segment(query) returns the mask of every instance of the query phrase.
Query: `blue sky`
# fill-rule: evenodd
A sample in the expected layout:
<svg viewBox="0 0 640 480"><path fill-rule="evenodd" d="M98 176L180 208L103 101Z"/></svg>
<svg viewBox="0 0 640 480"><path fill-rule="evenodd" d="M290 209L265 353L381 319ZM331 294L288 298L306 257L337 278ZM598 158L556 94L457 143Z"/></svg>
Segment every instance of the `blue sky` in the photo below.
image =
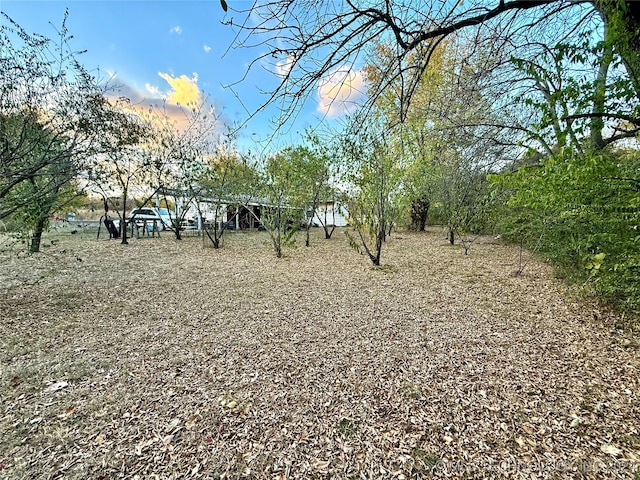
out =
<svg viewBox="0 0 640 480"><path fill-rule="evenodd" d="M178 98L195 90L207 94L227 122L242 122L267 99L260 90L275 88L278 77L264 68L269 66L258 65L245 77L249 63L263 53L257 49L230 49L235 32L229 27L221 23L225 16L218 0L196 1L183 0L149 1L138 0L120 1L96 0L72 1L0 0L0 9L30 33L38 33L55 38L55 28L60 26L66 9L70 10L67 26L74 39L72 45L76 50L88 50L79 59L89 69L99 68L103 75L116 74L116 83L124 86L123 93L136 99ZM327 112L329 103L319 90L307 103L291 128L277 141L282 145L298 141L297 133L309 126L315 126ZM238 142L245 147L251 147L251 139L265 139L271 131L269 120L278 113L276 108L271 108L248 122ZM328 114L334 118L340 117L342 112L334 104ZM226 86L241 81L234 86L235 94Z"/></svg>

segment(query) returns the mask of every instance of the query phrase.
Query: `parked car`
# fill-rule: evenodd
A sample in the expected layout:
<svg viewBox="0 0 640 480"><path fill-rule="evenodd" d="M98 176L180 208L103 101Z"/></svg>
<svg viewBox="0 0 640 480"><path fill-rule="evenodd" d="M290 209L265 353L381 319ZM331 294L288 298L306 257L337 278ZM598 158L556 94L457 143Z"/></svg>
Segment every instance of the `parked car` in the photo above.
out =
<svg viewBox="0 0 640 480"><path fill-rule="evenodd" d="M170 228L176 220L177 219L175 210L170 212L167 208L158 208L158 213L159 213L166 228Z"/></svg>
<svg viewBox="0 0 640 480"><path fill-rule="evenodd" d="M172 222L171 217L175 218L175 215L170 215L169 210L165 208L144 207L134 209L128 214L129 221L134 220L139 227L143 226L145 222L149 225L152 225L154 220L158 222L157 226L163 230L171 228Z"/></svg>

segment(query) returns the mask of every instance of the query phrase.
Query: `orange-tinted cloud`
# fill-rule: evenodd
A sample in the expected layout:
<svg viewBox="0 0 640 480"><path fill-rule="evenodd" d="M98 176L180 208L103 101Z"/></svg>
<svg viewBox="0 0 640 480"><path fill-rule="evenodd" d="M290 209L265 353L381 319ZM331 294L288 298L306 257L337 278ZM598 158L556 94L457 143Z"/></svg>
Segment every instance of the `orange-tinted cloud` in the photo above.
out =
<svg viewBox="0 0 640 480"><path fill-rule="evenodd" d="M114 100L119 97L124 97L130 100L129 106L120 106L124 110L131 111L145 118L151 119L155 116L159 118L167 119L179 129L184 130L192 119L192 108L204 108L209 118L218 118L217 126L212 135L216 135L223 130L226 120L221 114L222 108L210 99L206 99L206 105L204 96L197 87L198 76L195 72L191 79L184 75L177 77L167 74L159 73L159 75L168 82L171 88L167 91L149 83L144 84L145 92L113 76L114 81L118 81L120 88L112 95Z"/></svg>
<svg viewBox="0 0 640 480"><path fill-rule="evenodd" d="M201 98L201 94L197 85L198 77L197 73L193 73L192 79L184 75L177 77L165 73L159 72L158 75L170 84L172 90L166 95L167 101L172 104L186 106L198 104Z"/></svg>
<svg viewBox="0 0 640 480"><path fill-rule="evenodd" d="M318 101L318 111L324 115L331 117L337 117L351 112L356 109L363 97L365 91L363 74L359 71L355 71L348 67L341 67L330 72L325 78L318 82L318 89L317 93Z"/></svg>

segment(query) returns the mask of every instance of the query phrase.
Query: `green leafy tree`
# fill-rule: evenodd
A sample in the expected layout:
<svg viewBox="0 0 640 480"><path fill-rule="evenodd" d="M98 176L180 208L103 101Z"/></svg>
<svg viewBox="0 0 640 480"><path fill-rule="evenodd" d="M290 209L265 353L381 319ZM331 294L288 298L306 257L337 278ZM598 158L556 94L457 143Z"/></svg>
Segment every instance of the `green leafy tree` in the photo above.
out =
<svg viewBox="0 0 640 480"><path fill-rule="evenodd" d="M513 63L522 74L520 81L527 87L518 93L517 99L534 119L525 143L530 147L522 157L511 166L511 170L491 179L495 187L494 195L503 201L500 228L505 237L541 254L550 259L572 280L583 282L599 294L622 308L638 310L638 283L633 277L638 260L636 223L638 157L635 151L626 149L625 143L639 133L640 127L636 118L637 98L633 81L621 66L623 59L611 38L611 25L607 23L602 40L594 42L592 35L585 35L575 44L560 43L551 48L545 46L535 59L512 59Z"/></svg>
<svg viewBox="0 0 640 480"><path fill-rule="evenodd" d="M307 193L306 212L307 247L309 242L309 230L312 224L322 226L326 240L331 239L332 235L336 228L336 215L346 203L345 195L338 186L342 181L342 174L344 170L341 157L336 153L340 151L339 138L332 134L326 134L322 136L317 133L306 132L305 139L310 145L310 154L305 176L307 180L303 183L308 187L303 187Z"/></svg>
<svg viewBox="0 0 640 480"><path fill-rule="evenodd" d="M295 242L295 233L304 220L304 208L300 207L300 193L305 180L299 169L304 160L300 158L304 149L289 147L267 158L265 167L262 173L262 199L266 206L262 209L261 221L269 235L277 257L281 258L283 254L283 247L291 245Z"/></svg>
<svg viewBox="0 0 640 480"><path fill-rule="evenodd" d="M356 134L347 136L344 141L344 156L351 168L350 181L353 191L349 205L350 222L358 238L348 234L350 245L359 252L366 253L374 266L380 266L382 247L393 225L397 220L399 194L402 176L402 171L397 160L397 156L387 143L381 125L366 132L361 131Z"/></svg>
<svg viewBox="0 0 640 480"><path fill-rule="evenodd" d="M449 241L454 244L456 237L464 240L465 252L468 252L467 233L479 230L482 224L481 213L486 194L486 174L502 158L503 148L498 141L502 136L500 132L487 127L495 122L495 116L483 94L481 86L485 73L476 63L479 59L465 57L465 61L461 63L456 55L471 48L465 40L441 42L432 53L432 59L415 88L412 103L408 107L401 102L402 83L391 83L376 101L376 112L384 117L387 124L392 124L402 115L407 119L394 130L390 140L395 150L400 152L404 174L403 183L403 210L415 229L424 230L429 209L435 212L439 219L447 227ZM379 44L376 49L377 56L365 69L371 90L375 92L381 82L386 82L384 75L386 65L393 60L393 51L388 44Z"/></svg>
<svg viewBox="0 0 640 480"><path fill-rule="evenodd" d="M28 155L38 156L43 155L58 157L55 162L50 162L38 171L37 175L31 176L28 181L23 181L16 185L5 198L8 203L21 206L10 218L17 223L19 230L26 230L32 232L28 250L33 253L40 251L42 235L48 226L52 214L66 205L79 195L80 190L75 180L77 173L76 166L71 158L55 153L55 145L48 141L39 124L34 124L33 129L30 133L35 138L30 141L33 148ZM28 163L32 164L38 161L25 158ZM36 139L41 142L36 145ZM59 147L64 150L64 146Z"/></svg>
<svg viewBox="0 0 640 480"><path fill-rule="evenodd" d="M196 198L199 209L201 204L200 200L205 199L211 216L211 221L205 232L214 248L220 248L223 235L229 223L224 220L226 216L244 206L250 214L254 213L251 203L260 195L260 183L259 174L246 157L242 156L233 145L232 138L228 137L219 147L218 151L210 158L206 169L201 176L198 182L199 194ZM200 217L204 215L200 209Z"/></svg>
<svg viewBox="0 0 640 480"><path fill-rule="evenodd" d="M534 59L512 58L511 61L517 70L515 74L519 85L514 100L528 112L532 120L528 127L526 145L538 152L539 156L552 155L567 146L576 151L587 149L599 150L622 140L635 137L640 131L640 122L636 119L637 101L633 87L633 81L620 69L621 59L613 50L606 28L603 40L594 43L592 32L586 32L576 44L560 43L552 47L540 46Z"/></svg>
<svg viewBox="0 0 640 480"><path fill-rule="evenodd" d="M18 228L32 229L33 234L29 249L38 252L43 230L47 227L49 214L67 201L76 184L72 182L77 174L85 169L98 135L95 126L97 122L95 100L102 97L104 90L100 83L81 66L78 60L79 53L70 48L71 37L66 28L66 14L56 41L38 34L29 34L2 12L4 21L0 29L0 43L4 46L0 50L0 117L0 219L10 217L22 225Z"/></svg>
<svg viewBox="0 0 640 480"><path fill-rule="evenodd" d="M182 239L181 235L190 204L199 205L199 199L207 193L204 184L211 176L211 165L209 161L222 146L219 133L219 117L205 96L192 104L177 107L181 116L181 121L176 123L175 116L176 106L173 107L174 114L171 118L166 111L166 104L156 108L152 113L150 121L157 133L158 140L151 146L156 157L155 168L151 170L155 175L154 185L159 185L166 204L172 203L176 206L175 215L170 208L171 228L177 241Z"/></svg>
<svg viewBox="0 0 640 480"><path fill-rule="evenodd" d="M284 153L288 156L292 169L292 173L296 178L291 183L291 189L289 193L289 205L293 210L302 212L302 220L305 226L305 245L310 247L310 231L315 213L319 205L322 196L328 193L328 185L330 173L330 159L318 138L310 138L311 147L301 146L287 148Z"/></svg>
<svg viewBox="0 0 640 480"><path fill-rule="evenodd" d="M293 244L295 240L295 232L304 226L305 232L305 245L310 246L310 228L321 197L327 194L331 163L329 157L317 139L310 138L310 146L290 146L267 158L258 182L251 178L251 183L260 185L258 199L263 205L259 219L269 235L277 257L281 257L285 246ZM245 190L251 191L245 180L244 185Z"/></svg>

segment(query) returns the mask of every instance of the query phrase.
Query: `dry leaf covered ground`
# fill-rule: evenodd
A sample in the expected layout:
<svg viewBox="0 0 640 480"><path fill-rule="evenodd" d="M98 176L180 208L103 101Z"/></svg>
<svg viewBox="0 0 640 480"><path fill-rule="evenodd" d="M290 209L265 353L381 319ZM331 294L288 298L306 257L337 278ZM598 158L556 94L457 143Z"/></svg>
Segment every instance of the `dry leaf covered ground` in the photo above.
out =
<svg viewBox="0 0 640 480"><path fill-rule="evenodd" d="M288 250L286 258L275 259L264 233L229 234L221 250L203 248L201 239L134 239L129 246L67 234L41 254L28 257L4 256L0 263L0 366L1 370L0 479L217 478L595 478L640 478L640 410L639 351L637 338L616 326L622 319L564 291L547 266L533 262L516 278L517 249L487 240L474 244L469 255L447 245L440 230L427 233L393 236L383 250L384 267L372 270L367 259L351 251L340 231L329 242L315 236L311 247Z"/></svg>

